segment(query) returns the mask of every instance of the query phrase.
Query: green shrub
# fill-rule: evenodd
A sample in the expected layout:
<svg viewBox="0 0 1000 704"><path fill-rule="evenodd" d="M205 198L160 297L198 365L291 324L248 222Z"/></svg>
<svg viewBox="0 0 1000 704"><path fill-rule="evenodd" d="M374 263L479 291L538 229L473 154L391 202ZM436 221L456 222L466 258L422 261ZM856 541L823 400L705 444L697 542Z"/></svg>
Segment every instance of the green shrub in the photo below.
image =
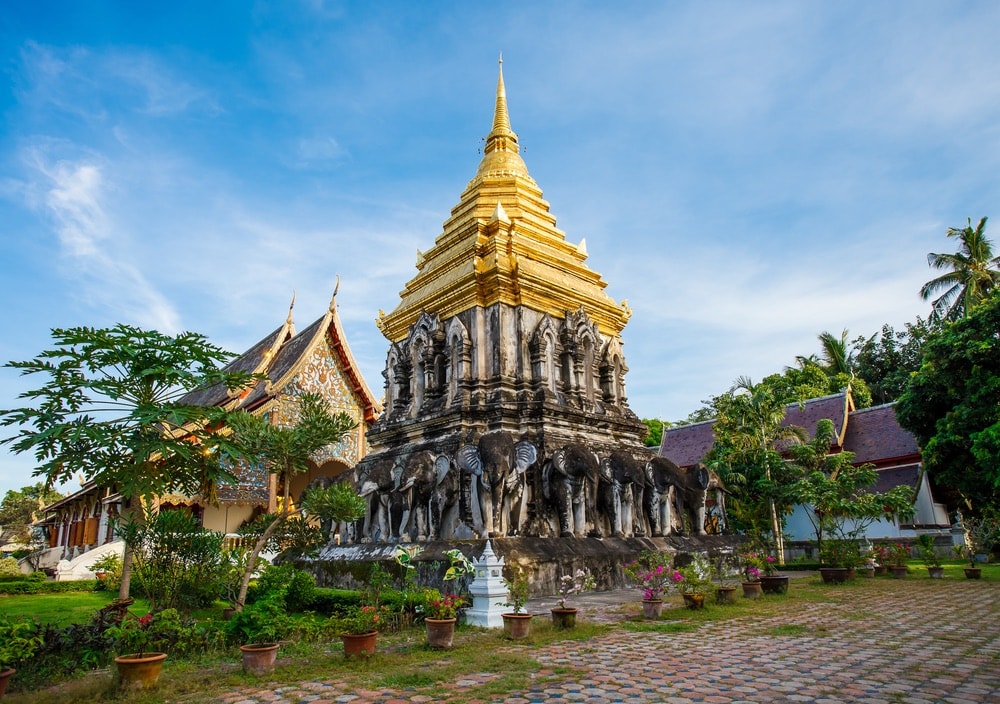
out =
<svg viewBox="0 0 1000 704"><path fill-rule="evenodd" d="M268 565L264 567L261 577L257 581L253 598L258 599L275 596L282 599L289 612L298 613L310 608L316 589L316 580L310 573L298 569L291 565Z"/></svg>
<svg viewBox="0 0 1000 704"><path fill-rule="evenodd" d="M292 623L287 615L282 602L277 593L270 596L262 598L235 614L232 619L226 622L225 629L228 636L239 644L260 643L274 643L284 638L291 632Z"/></svg>
<svg viewBox="0 0 1000 704"><path fill-rule="evenodd" d="M361 600L359 591L325 588L315 588L310 608L314 612L328 616L345 614L348 610L360 606Z"/></svg>
<svg viewBox="0 0 1000 704"><path fill-rule="evenodd" d="M21 574L17 559L10 557L0 558L0 577L7 576L20 576Z"/></svg>

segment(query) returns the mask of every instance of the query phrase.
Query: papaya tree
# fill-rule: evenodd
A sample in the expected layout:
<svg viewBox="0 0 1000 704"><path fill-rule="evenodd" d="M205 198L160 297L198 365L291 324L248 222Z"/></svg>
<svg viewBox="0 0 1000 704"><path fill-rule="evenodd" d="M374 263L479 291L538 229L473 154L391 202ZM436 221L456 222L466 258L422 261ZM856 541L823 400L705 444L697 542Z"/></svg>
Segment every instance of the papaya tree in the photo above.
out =
<svg viewBox="0 0 1000 704"><path fill-rule="evenodd" d="M38 464L33 475L43 477L47 487L62 484L82 475L100 487L116 488L123 496L123 511L134 511L141 499L172 492L193 494L209 490L216 482L234 479L217 460L218 453L234 451L228 438L213 431L226 423L229 413L222 407L192 405L184 401L187 394L219 385L231 390L243 389L258 379L256 375L222 368L234 356L209 342L202 335L186 332L173 336L122 324L109 328L78 327L52 330L53 348L28 361L10 362L4 366L43 380L42 386L19 394L29 405L0 412L0 425L18 427L17 433L0 441L17 453L32 453ZM129 596L132 552L126 543L119 597Z"/></svg>

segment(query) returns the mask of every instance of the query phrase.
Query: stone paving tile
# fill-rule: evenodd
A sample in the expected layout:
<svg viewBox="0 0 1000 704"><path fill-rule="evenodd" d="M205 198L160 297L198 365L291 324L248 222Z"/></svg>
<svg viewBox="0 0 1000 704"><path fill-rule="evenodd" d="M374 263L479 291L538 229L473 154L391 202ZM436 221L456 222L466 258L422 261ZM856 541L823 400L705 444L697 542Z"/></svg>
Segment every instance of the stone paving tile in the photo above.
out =
<svg viewBox="0 0 1000 704"><path fill-rule="evenodd" d="M542 666L537 676L551 678L558 667L570 669L576 674L488 703L533 704L539 702L711 704L747 704L805 702L816 704L923 704L927 703L978 704L1000 701L1000 585L962 581L930 584L915 582L885 583L883 589L856 589L844 604L796 603L794 611L761 622L753 616L708 623L696 630L676 633L617 631L589 641L565 641L532 651ZM343 684L334 679L269 690L248 687L213 700L225 704L262 704L266 702L378 704L424 704L434 699L408 691L375 690L347 691ZM636 599L634 592L585 595L578 599L589 620L601 622L620 621L619 603ZM496 673L476 673L452 684L459 688L484 683L497 677ZM551 606L544 600L535 600L531 609L540 612Z"/></svg>

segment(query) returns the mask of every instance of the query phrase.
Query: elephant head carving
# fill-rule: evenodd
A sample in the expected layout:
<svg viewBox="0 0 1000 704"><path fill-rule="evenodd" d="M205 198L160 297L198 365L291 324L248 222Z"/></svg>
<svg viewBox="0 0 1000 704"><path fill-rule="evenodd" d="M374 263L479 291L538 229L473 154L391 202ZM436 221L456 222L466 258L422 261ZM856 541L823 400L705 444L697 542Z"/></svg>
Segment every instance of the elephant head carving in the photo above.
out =
<svg viewBox="0 0 1000 704"><path fill-rule="evenodd" d="M543 485L546 498L555 505L559 516L561 537L584 536L589 532L598 537L603 535L597 515L596 506L600 469L597 456L582 443L570 443L554 451L543 472Z"/></svg>
<svg viewBox="0 0 1000 704"><path fill-rule="evenodd" d="M471 489L473 496L471 503L478 507L479 517L473 519L475 530L480 537L518 535L523 529L526 518L526 473L529 467L535 463L538 455L536 447L525 439L516 443L508 432L498 431L484 434L475 445L467 445L460 447L455 456L455 462L459 469L472 474Z"/></svg>
<svg viewBox="0 0 1000 704"><path fill-rule="evenodd" d="M665 457L655 457L647 462L646 469L647 477L654 496L652 501L647 501L649 521L657 523L653 535L666 535L672 532L685 532L685 519L689 520L692 532L698 535L705 535L705 501L708 490L724 490L721 480L715 472L700 464L682 469Z"/></svg>
<svg viewBox="0 0 1000 704"><path fill-rule="evenodd" d="M600 509L608 517L613 535L619 537L644 536L647 532L643 511L635 511L634 507L644 506L647 483L647 477L642 465L630 452L615 450L601 461L601 473L602 479L599 500Z"/></svg>
<svg viewBox="0 0 1000 704"><path fill-rule="evenodd" d="M458 503L459 489L456 473L450 472L452 460L446 455L438 455L426 450L413 453L407 460L403 473L399 491L403 498L404 511L400 529L400 539L407 540L415 530L415 539L419 541L440 539L442 530L444 514Z"/></svg>
<svg viewBox="0 0 1000 704"><path fill-rule="evenodd" d="M366 473L360 478L358 494L367 501L367 505L362 532L362 541L389 541L391 537L391 513L392 497L397 487L400 475L394 458L381 458L370 465Z"/></svg>

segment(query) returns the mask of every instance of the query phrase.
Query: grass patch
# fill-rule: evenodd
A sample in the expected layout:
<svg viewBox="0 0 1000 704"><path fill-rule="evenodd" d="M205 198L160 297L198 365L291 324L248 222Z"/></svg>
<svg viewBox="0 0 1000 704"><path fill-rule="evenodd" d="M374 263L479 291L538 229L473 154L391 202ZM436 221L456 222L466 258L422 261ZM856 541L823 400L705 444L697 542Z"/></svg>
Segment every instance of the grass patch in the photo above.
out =
<svg viewBox="0 0 1000 704"><path fill-rule="evenodd" d="M639 622L631 621L625 622L621 625L625 630L636 632L679 633L694 631L700 627L700 624L683 621L659 621L652 620Z"/></svg>
<svg viewBox="0 0 1000 704"><path fill-rule="evenodd" d="M810 633L812 629L803 625L783 624L784 625L775 626L768 630L768 634L776 636L789 636L804 635Z"/></svg>
<svg viewBox="0 0 1000 704"><path fill-rule="evenodd" d="M6 616L16 619L22 618L63 626L78 623L86 623L101 609L117 596L118 593L102 592L70 592L46 594L18 595L0 596L0 608ZM129 610L141 616L148 611L148 602L142 599L136 599L136 603Z"/></svg>

